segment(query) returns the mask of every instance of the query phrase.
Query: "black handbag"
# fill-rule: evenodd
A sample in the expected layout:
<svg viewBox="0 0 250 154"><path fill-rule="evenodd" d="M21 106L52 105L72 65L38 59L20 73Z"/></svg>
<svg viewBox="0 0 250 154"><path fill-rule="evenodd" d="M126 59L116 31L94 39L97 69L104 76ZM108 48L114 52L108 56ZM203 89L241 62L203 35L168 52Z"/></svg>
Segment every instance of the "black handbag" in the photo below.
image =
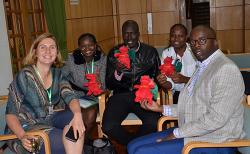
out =
<svg viewBox="0 0 250 154"><path fill-rule="evenodd" d="M99 138L94 140L93 143L89 144L85 144L84 147L84 153L87 154L117 154L115 149L113 145L109 139L104 137L105 138Z"/></svg>

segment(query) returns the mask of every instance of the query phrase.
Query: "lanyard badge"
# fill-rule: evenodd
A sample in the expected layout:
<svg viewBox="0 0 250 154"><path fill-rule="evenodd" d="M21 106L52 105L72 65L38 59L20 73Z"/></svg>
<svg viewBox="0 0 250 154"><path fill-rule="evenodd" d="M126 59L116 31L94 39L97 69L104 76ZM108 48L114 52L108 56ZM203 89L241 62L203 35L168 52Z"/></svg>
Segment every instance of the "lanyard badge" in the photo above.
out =
<svg viewBox="0 0 250 154"><path fill-rule="evenodd" d="M48 110L49 114L50 115L54 113L52 102L51 100L52 96L52 90L51 89L53 88L48 88L47 90L46 88L46 92L49 100L49 106ZM44 83L38 70L36 66L34 67L37 74L39 78L43 84L44 86Z"/></svg>

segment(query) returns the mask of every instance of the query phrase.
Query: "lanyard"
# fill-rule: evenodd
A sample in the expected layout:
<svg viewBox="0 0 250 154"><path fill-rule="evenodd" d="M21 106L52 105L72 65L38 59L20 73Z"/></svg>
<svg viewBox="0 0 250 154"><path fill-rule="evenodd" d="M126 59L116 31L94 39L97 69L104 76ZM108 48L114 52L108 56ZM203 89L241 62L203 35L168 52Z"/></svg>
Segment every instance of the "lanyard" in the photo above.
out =
<svg viewBox="0 0 250 154"><path fill-rule="evenodd" d="M50 106L52 102L51 103L52 94L52 90L51 89L53 88L49 88L45 90L47 91L46 92L48 96L49 102ZM35 65L35 70L39 78L43 84L44 86L44 83L38 70L36 66Z"/></svg>
<svg viewBox="0 0 250 154"><path fill-rule="evenodd" d="M91 64L91 73L89 70L87 66L87 62L86 65L87 74L94 73L94 59L92 59Z"/></svg>

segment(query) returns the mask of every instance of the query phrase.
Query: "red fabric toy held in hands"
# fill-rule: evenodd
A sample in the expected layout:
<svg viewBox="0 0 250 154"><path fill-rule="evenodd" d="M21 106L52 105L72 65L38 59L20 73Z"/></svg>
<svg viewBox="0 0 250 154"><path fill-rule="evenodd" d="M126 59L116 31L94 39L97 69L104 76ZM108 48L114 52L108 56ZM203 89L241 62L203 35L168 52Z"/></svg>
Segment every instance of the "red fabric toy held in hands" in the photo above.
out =
<svg viewBox="0 0 250 154"><path fill-rule="evenodd" d="M153 88L154 90L154 81L147 75L143 75L145 76L141 76L140 83L141 84L135 85L134 84L134 88L138 89L135 93L136 96L135 101L135 102L139 102L143 100L148 100L146 101L150 104L152 104L152 101L153 95L151 91Z"/></svg>
<svg viewBox="0 0 250 154"><path fill-rule="evenodd" d="M120 47L118 52L114 54L114 57L116 57L118 61L122 64L128 69L130 69L130 58L128 52L128 47L124 46L122 46Z"/></svg>
<svg viewBox="0 0 250 154"><path fill-rule="evenodd" d="M175 66L172 64L173 60L171 57L166 57L164 60L164 64L162 64L159 68L162 74L167 76L171 76L175 71Z"/></svg>
<svg viewBox="0 0 250 154"><path fill-rule="evenodd" d="M95 74L91 73L90 74L86 74L85 76L88 81L89 82L83 85L87 87L88 87L88 91L87 95L92 95L92 93L95 97L96 96L102 93L104 91L102 91L100 82L98 82Z"/></svg>

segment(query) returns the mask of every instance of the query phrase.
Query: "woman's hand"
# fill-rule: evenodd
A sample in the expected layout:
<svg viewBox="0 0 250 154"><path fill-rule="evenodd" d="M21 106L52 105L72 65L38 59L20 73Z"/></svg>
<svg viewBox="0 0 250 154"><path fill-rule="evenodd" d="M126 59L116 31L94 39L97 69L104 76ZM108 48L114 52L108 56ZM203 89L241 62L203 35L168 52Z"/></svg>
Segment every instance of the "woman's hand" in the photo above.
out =
<svg viewBox="0 0 250 154"><path fill-rule="evenodd" d="M172 88L172 84L168 81L167 80L166 76L162 74L160 74L156 77L157 81L164 91L166 92L167 90Z"/></svg>
<svg viewBox="0 0 250 154"><path fill-rule="evenodd" d="M174 72L171 76L172 81L175 83L187 83L188 82L190 78L182 75L182 74Z"/></svg>
<svg viewBox="0 0 250 154"><path fill-rule="evenodd" d="M167 84L167 80L165 76L163 74L159 74L156 78L157 78L157 80L160 85L160 86L165 87L163 86Z"/></svg>
<svg viewBox="0 0 250 154"><path fill-rule="evenodd" d="M84 135L85 129L85 128L82 117L81 110L80 106L79 101L78 99L73 99L69 104L70 109L73 113L74 114L73 118L70 123L69 126L72 126L74 131L74 137L77 138L77 131L79 135L79 139L80 138Z"/></svg>
<svg viewBox="0 0 250 154"><path fill-rule="evenodd" d="M162 113L163 111L163 107L154 101L153 100L152 104L150 104L145 100L144 100L140 102L142 108L146 110L155 111L153 112L158 112Z"/></svg>
<svg viewBox="0 0 250 154"><path fill-rule="evenodd" d="M31 152L32 150L31 140L33 139L38 140L38 138L34 136L29 135L25 135L20 139L22 144L22 145L27 151Z"/></svg>
<svg viewBox="0 0 250 154"><path fill-rule="evenodd" d="M74 132L74 137L77 138L77 131L79 135L79 139L80 138L84 135L85 129L85 127L83 121L81 112L76 112L78 113L74 113L74 116L70 123L70 125L72 125Z"/></svg>

